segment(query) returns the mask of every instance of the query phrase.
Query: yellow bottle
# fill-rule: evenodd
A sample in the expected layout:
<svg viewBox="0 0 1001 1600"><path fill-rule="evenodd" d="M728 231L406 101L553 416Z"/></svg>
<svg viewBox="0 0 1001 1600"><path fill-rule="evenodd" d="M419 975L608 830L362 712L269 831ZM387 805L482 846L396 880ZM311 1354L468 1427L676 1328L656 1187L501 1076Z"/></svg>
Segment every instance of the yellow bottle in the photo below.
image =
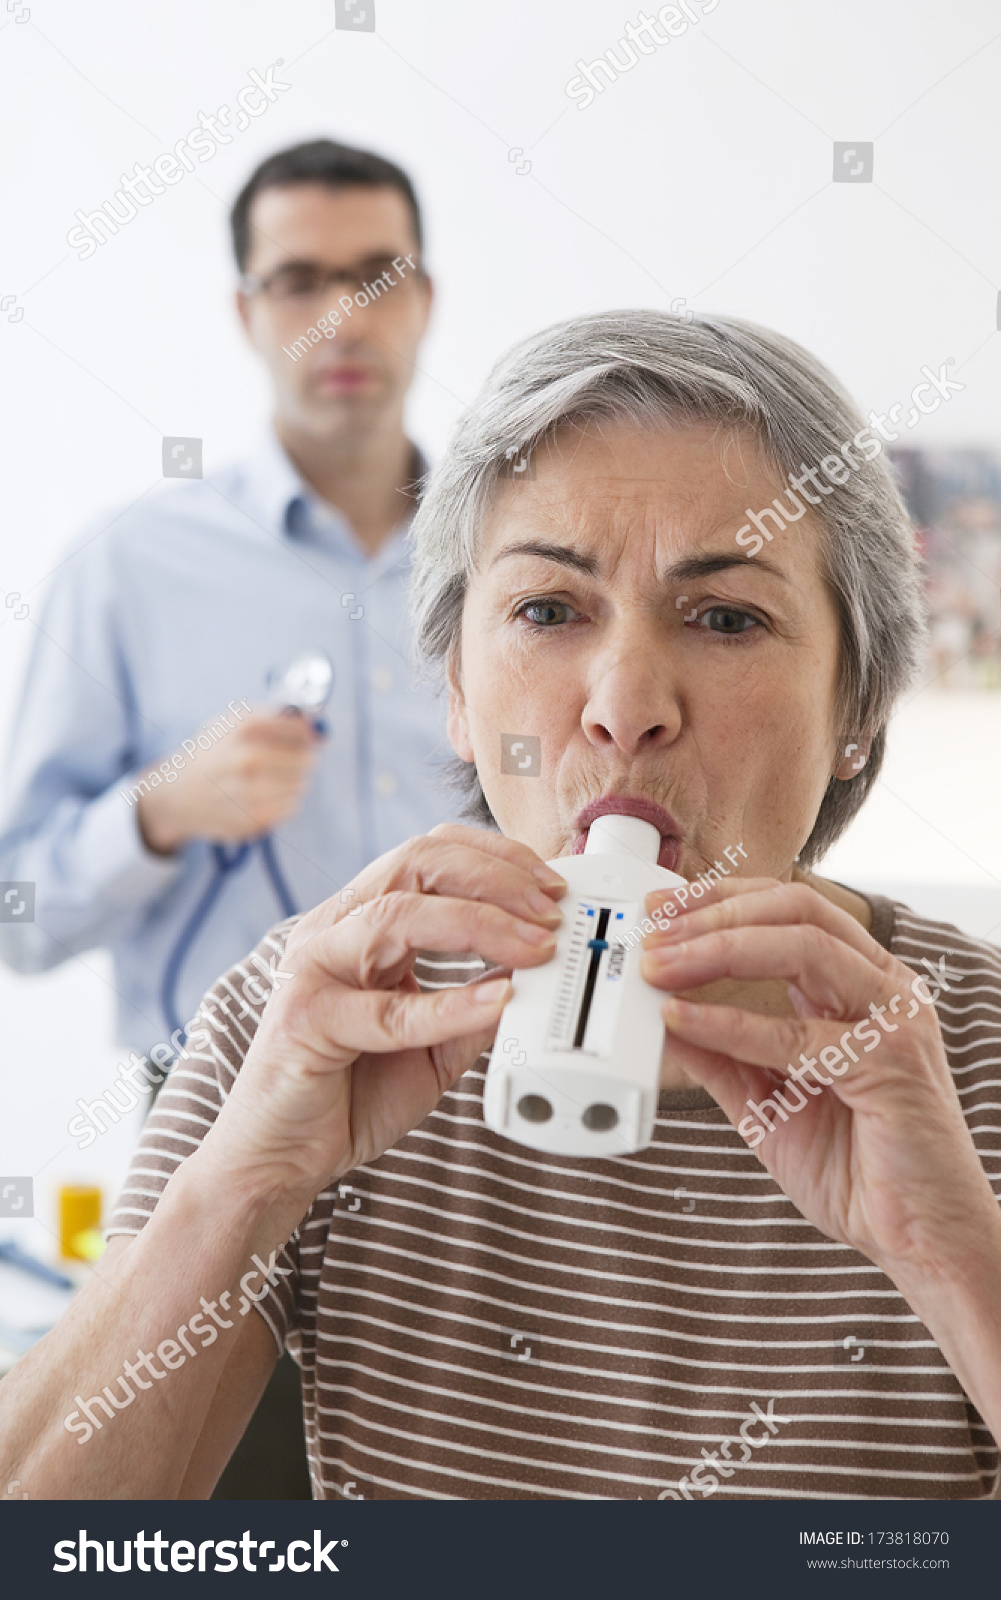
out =
<svg viewBox="0 0 1001 1600"><path fill-rule="evenodd" d="M95 1186L80 1186L66 1185L59 1190L60 1248L63 1259L89 1261L97 1259L104 1250L104 1242L100 1231L101 1211L101 1189Z"/></svg>

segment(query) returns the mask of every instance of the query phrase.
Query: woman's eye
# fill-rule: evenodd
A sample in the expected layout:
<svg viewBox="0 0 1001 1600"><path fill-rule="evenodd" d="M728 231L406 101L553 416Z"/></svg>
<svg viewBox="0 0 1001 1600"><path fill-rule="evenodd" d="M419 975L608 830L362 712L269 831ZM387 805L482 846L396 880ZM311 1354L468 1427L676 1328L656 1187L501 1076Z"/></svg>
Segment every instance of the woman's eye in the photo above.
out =
<svg viewBox="0 0 1001 1600"><path fill-rule="evenodd" d="M532 624L543 627L551 627L568 622L578 615L571 607L562 601L552 600L539 600L529 602L520 608L518 615L523 616Z"/></svg>
<svg viewBox="0 0 1001 1600"><path fill-rule="evenodd" d="M716 606L703 613L699 620L700 625L711 631L730 636L741 634L758 625L757 618L749 613L732 607Z"/></svg>

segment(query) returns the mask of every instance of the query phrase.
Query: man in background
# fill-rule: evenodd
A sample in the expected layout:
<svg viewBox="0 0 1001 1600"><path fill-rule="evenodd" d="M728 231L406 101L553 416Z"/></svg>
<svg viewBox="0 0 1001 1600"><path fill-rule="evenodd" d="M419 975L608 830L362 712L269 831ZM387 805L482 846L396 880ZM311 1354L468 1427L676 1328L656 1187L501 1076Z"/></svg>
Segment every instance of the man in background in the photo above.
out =
<svg viewBox="0 0 1001 1600"><path fill-rule="evenodd" d="M399 167L370 153L321 139L274 154L255 171L233 205L230 224L241 286L236 300L247 336L268 370L274 395L273 427L239 464L203 479L166 487L85 533L61 567L41 616L12 740L0 834L0 878L35 884L34 922L0 924L0 958L22 973L44 970L99 944L114 952L119 1041L166 1063L207 986L283 915L326 899L371 859L446 814L435 760L442 741L442 720L433 695L410 682L406 536L425 462L404 431L404 403L429 315L431 287L422 265L421 217L411 181ZM266 684L307 649L325 652L334 665L333 692L320 732L308 716L282 715ZM183 473L196 462L188 440L163 452ZM203 902L223 857L228 865L211 907ZM237 849L274 832L273 846Z"/></svg>
<svg viewBox="0 0 1001 1600"><path fill-rule="evenodd" d="M325 900L370 860L446 815L437 762L444 726L435 698L410 680L406 539L425 463L404 430L404 403L429 315L431 287L422 265L422 221L411 181L399 167L373 154L321 139L277 153L256 169L233 205L230 224L240 280L237 304L247 336L268 370L274 398L272 427L240 463L204 479L171 486L86 530L59 571L40 620L12 740L0 834L0 878L35 883L34 922L0 924L0 959L23 973L44 970L99 944L114 953L119 1042L167 1066L206 988L285 914ZM297 1370L287 1358L278 1364L249 1430L216 1491L216 1498L309 1498ZM306 650L324 651L334 665L333 692L319 733L308 716L281 715L267 684ZM213 904L204 908L221 850L229 864ZM164 460L192 464L190 448L168 443ZM253 842L274 833L270 855Z"/></svg>

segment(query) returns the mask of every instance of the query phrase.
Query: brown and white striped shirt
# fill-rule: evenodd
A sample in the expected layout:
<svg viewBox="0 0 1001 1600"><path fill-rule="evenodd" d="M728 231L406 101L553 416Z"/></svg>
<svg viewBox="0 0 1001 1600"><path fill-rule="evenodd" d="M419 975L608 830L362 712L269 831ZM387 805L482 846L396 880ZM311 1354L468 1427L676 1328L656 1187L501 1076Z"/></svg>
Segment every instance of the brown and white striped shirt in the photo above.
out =
<svg viewBox="0 0 1001 1600"><path fill-rule="evenodd" d="M662 1093L653 1145L636 1155L594 1161L548 1156L508 1142L485 1128L481 1108L485 1058L479 1060L414 1132L318 1197L278 1260L292 1271L257 1305L281 1349L289 1348L302 1368L306 1439L316 1498L493 1498L972 1499L990 1496L997 1482L998 1448L935 1343L893 1284L864 1255L830 1240L802 1217L704 1090ZM950 1065L972 1137L997 1194L1001 1195L1001 949L872 896L874 938L936 987L923 958L949 974L936 1004ZM257 969L243 963L216 984L202 1008L211 1044L172 1072L147 1123L108 1233L138 1233L175 1168L198 1145L226 1098L251 1041L262 1006L243 997ZM416 972L424 988L470 981L485 969L477 957L422 956ZM291 923L284 923L258 946L258 961L281 955Z"/></svg>

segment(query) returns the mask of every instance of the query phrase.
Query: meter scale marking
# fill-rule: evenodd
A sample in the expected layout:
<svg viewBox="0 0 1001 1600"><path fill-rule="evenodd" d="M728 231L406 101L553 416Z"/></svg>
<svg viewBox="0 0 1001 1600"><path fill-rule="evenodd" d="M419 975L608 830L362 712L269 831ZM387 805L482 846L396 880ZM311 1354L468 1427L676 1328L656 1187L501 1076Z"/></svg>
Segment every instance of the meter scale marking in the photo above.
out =
<svg viewBox="0 0 1001 1600"><path fill-rule="evenodd" d="M585 1035L602 955L608 948L605 936L610 915L610 908L602 907L599 914L595 936L588 943L590 958L577 1023L573 1044L574 1049L581 1049Z"/></svg>
<svg viewBox="0 0 1001 1600"><path fill-rule="evenodd" d="M575 1027L575 1019L578 1011L585 974L585 963L588 943L596 925L595 905L582 900L577 907L573 929L550 1025L547 1049L571 1050Z"/></svg>
<svg viewBox="0 0 1001 1600"><path fill-rule="evenodd" d="M609 1023L607 1008L609 998L603 978L621 979L625 948L612 936L613 925L617 934L637 920L637 907L610 900L604 903L595 897L578 901L573 919L570 938L547 1031L544 1048L548 1051L594 1053L595 1046L585 1044L589 1027L597 1021L598 1009L602 1008L602 1038ZM618 982L613 980L613 988L618 990ZM602 956L608 956L603 966Z"/></svg>

